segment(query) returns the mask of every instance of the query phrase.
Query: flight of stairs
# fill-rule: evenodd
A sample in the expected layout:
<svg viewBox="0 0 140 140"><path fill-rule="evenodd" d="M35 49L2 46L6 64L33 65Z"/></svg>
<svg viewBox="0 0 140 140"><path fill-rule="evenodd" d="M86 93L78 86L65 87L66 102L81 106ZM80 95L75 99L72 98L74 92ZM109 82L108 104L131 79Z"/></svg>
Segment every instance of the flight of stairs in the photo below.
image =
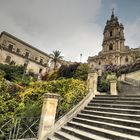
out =
<svg viewBox="0 0 140 140"><path fill-rule="evenodd" d="M59 131L55 132L53 136L49 137L48 140L105 140L109 139L116 140L140 140L140 96L136 95L136 96L132 95L120 96L100 95L99 95L94 98L90 102L80 113L64 126Z"/></svg>

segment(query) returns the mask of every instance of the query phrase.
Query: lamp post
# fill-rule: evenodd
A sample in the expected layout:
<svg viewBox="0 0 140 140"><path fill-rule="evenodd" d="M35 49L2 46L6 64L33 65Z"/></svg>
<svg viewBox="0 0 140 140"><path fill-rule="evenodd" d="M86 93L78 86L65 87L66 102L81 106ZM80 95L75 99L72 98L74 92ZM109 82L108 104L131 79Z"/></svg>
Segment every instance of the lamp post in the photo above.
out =
<svg viewBox="0 0 140 140"><path fill-rule="evenodd" d="M82 52L80 55L80 63L82 59Z"/></svg>

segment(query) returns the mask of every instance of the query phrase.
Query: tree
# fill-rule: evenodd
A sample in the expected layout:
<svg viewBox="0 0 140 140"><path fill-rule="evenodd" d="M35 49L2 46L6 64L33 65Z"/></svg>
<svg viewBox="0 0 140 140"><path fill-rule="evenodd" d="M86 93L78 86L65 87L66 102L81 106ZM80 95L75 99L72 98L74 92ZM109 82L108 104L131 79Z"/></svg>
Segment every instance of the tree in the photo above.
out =
<svg viewBox="0 0 140 140"><path fill-rule="evenodd" d="M4 64L0 64L0 70L4 71L5 73L4 77L6 80L13 81L17 81L18 78L21 78L24 72L24 67L22 66L17 66Z"/></svg>
<svg viewBox="0 0 140 140"><path fill-rule="evenodd" d="M87 80L88 72L89 68L87 63L82 63L84 64L81 63L77 68L74 75L74 78L76 78L80 80L86 81Z"/></svg>
<svg viewBox="0 0 140 140"><path fill-rule="evenodd" d="M76 71L78 66L81 64L79 63L73 63L75 64L67 65L62 65L58 71L59 76L61 77L70 78L74 77Z"/></svg>
<svg viewBox="0 0 140 140"><path fill-rule="evenodd" d="M61 54L61 51L57 50L54 50L56 51L52 51L54 52L50 54L51 60L52 63L53 61L54 67L53 69L56 70L57 68L57 64L60 63L63 57L64 56L59 55Z"/></svg>

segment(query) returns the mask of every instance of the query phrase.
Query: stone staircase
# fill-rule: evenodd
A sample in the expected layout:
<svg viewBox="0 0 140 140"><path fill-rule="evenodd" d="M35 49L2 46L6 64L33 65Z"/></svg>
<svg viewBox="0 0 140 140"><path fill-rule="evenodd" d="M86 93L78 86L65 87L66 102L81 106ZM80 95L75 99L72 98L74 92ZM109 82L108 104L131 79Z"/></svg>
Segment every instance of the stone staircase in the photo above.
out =
<svg viewBox="0 0 140 140"><path fill-rule="evenodd" d="M117 96L105 95L97 95L97 96L93 98L83 110L79 113L70 121L66 124L59 130L55 132L54 132L53 136L49 136L48 140L110 140L108 139L117 140L140 140L140 96L138 95L127 95L123 96L115 95Z"/></svg>

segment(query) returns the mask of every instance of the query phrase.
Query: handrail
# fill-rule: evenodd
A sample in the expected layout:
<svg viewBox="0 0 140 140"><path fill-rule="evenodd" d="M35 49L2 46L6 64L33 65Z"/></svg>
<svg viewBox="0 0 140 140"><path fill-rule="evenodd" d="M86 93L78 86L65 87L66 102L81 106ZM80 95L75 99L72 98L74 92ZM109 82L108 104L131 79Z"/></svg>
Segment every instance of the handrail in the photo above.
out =
<svg viewBox="0 0 140 140"><path fill-rule="evenodd" d="M55 123L54 130L49 136L53 135L54 132L58 130L65 124L69 121L75 116L83 109L84 109L84 108L94 96L94 94L90 92L89 92L84 99L83 99L73 108L66 114Z"/></svg>
<svg viewBox="0 0 140 140"><path fill-rule="evenodd" d="M128 82L135 86L140 87L140 81L129 77L127 77L125 78L126 82Z"/></svg>

